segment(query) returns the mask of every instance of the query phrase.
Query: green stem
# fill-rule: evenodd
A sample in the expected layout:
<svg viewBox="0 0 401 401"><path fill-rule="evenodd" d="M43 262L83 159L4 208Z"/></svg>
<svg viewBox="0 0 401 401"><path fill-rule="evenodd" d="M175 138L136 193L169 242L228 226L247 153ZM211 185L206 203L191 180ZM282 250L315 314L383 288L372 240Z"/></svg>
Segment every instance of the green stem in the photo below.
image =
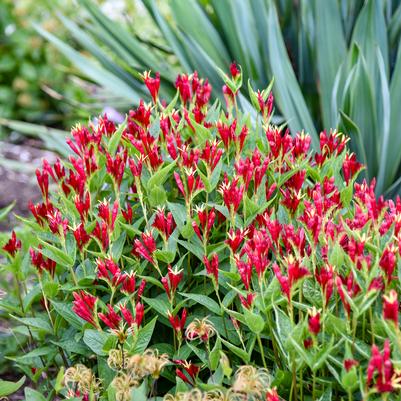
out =
<svg viewBox="0 0 401 401"><path fill-rule="evenodd" d="M264 368L266 369L267 368L267 364L266 363L264 351L261 339L260 334L257 334L257 339L261 355Z"/></svg>

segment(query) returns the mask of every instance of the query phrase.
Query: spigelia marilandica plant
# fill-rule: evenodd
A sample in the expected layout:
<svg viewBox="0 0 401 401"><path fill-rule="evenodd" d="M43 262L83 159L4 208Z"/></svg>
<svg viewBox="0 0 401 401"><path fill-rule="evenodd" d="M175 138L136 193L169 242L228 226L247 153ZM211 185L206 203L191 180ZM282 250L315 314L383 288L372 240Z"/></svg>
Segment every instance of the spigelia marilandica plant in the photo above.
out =
<svg viewBox="0 0 401 401"><path fill-rule="evenodd" d="M160 77L146 73L142 76L154 102L129 111L125 122L118 127L105 116L87 126L74 127L68 142L72 152L68 160L51 165L45 161L36 176L44 199L30 208L35 219L26 221L35 237L29 252L14 233L2 249L9 262L4 268L15 275L15 289L4 298L0 306L14 319L13 331L24 352L10 357L36 388L25 388L26 398L43 394L45 398L125 401L164 396L166 400L314 400L347 399L352 400L399 399L401 380L401 335L398 322L400 281L401 202L374 197L374 183L354 182L362 166L346 148L347 138L339 132L321 133L319 153L310 151L311 138L303 132L290 136L288 130L270 124L273 107L271 88L256 92L250 87L250 94L257 116L254 120L238 111L235 99L242 80L240 67L232 65L223 90L227 102L225 112L217 102L210 106L211 85L196 74L179 76L176 81L177 95L169 106L159 97Z"/></svg>

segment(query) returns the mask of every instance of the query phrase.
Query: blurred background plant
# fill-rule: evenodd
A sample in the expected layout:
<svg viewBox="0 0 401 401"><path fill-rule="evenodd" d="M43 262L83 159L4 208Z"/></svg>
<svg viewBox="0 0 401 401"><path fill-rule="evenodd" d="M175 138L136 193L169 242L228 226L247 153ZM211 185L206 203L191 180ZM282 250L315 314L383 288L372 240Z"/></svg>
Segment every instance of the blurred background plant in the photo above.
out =
<svg viewBox="0 0 401 401"><path fill-rule="evenodd" d="M115 96L108 98L111 105L123 110L147 95L138 73L144 70L160 71L164 83L173 81L178 70L190 72L197 69L202 76L208 76L213 86L218 87L223 84L216 68L227 70L231 61L235 60L242 66L245 80L250 79L253 87L264 87L275 76L274 90L280 112L294 133L303 128L312 134L316 148L320 129L342 128L352 136L351 146L367 167L365 178L377 177L377 193L395 194L400 192L401 135L399 131L401 114L397 112L401 94L401 59L397 57L401 23L401 1L383 0L197 0L160 2L153 0L143 0L144 8L135 3L135 13L126 13L125 23L116 25L92 0L78 0L79 8L87 12L71 18L61 15L60 19L76 42L92 56L87 57L59 37L40 27L39 32L53 43L91 81ZM153 27L143 30L140 23L146 16L145 7L153 21ZM171 98L174 94L165 86L160 93L166 98ZM244 96L241 103L244 109L249 108Z"/></svg>
<svg viewBox="0 0 401 401"><path fill-rule="evenodd" d="M56 17L50 11L46 0L3 0L0 5L0 117L4 119L20 120L45 124L51 126L68 127L80 117L79 110L70 107L57 96L57 92L62 92L64 97L71 97L80 102L87 97L84 89L65 80L65 71L72 69L66 58L60 58L60 53L37 33L32 26L33 21L39 24L49 32L55 32L62 37L66 38L67 31ZM73 11L72 3L66 2L58 2L63 13L70 16ZM10 131L2 127L0 131L0 138L4 138Z"/></svg>

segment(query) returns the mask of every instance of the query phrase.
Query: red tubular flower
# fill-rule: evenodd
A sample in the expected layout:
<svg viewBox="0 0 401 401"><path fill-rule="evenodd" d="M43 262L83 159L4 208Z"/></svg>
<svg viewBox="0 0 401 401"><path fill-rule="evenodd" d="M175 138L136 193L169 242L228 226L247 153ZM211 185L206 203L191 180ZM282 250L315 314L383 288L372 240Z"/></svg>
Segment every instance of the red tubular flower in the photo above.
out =
<svg viewBox="0 0 401 401"><path fill-rule="evenodd" d="M239 178L235 178L231 183L228 180L227 175L220 187L219 192L223 195L223 200L226 206L230 213L236 213L240 205L243 198L244 190L244 185L238 185Z"/></svg>
<svg viewBox="0 0 401 401"><path fill-rule="evenodd" d="M118 315L110 304L108 304L107 307L108 311L105 313L98 313L98 317L111 329L116 331L119 330L119 326L121 319L122 318Z"/></svg>
<svg viewBox="0 0 401 401"><path fill-rule="evenodd" d="M393 273L396 265L396 255L397 251L396 246L392 244L385 248L379 262L379 265L384 272L386 276L388 282L390 282L391 281L393 277Z"/></svg>
<svg viewBox="0 0 401 401"><path fill-rule="evenodd" d="M256 296L256 294L252 293L248 293L245 299L240 293L239 295L240 301L243 306L248 309L250 309L252 306L254 300Z"/></svg>
<svg viewBox="0 0 401 401"><path fill-rule="evenodd" d="M73 292L73 296L74 298L72 310L80 317L85 320L91 324L95 327L97 327L94 317L95 310L95 306L97 298L81 290L81 291L77 292Z"/></svg>
<svg viewBox="0 0 401 401"><path fill-rule="evenodd" d="M140 177L142 173L143 166L143 162L142 157L140 158L139 159L137 163L132 159L129 159L129 166L133 176L136 177Z"/></svg>
<svg viewBox="0 0 401 401"><path fill-rule="evenodd" d="M169 312L168 313L168 317L171 325L174 330L178 336L182 336L182 334L184 330L187 317L187 311L184 307L181 313L181 319L178 315L174 316Z"/></svg>
<svg viewBox="0 0 401 401"><path fill-rule="evenodd" d="M86 192L82 197L78 195L75 198L75 206L80 216L81 220L81 221L85 221L87 216L90 209L91 203L90 193Z"/></svg>
<svg viewBox="0 0 401 401"><path fill-rule="evenodd" d="M195 380L200 370L200 367L189 362L182 360L174 360L173 362L182 367L188 375L190 377L187 377L178 367L176 370L176 375L185 382L194 386Z"/></svg>
<svg viewBox="0 0 401 401"><path fill-rule="evenodd" d="M127 325L130 327L135 323L135 320L131 312L127 307L126 304L124 304L119 306L120 308L121 313Z"/></svg>
<svg viewBox="0 0 401 401"><path fill-rule="evenodd" d="M212 257L210 261L208 259L205 255L203 259L206 268L207 274L212 276L213 277L214 277L215 284L217 285L218 281L218 273L219 259L217 254L215 252Z"/></svg>
<svg viewBox="0 0 401 401"><path fill-rule="evenodd" d="M161 280L166 292L169 299L171 299L174 295L178 286L181 281L183 277L183 271L181 270L177 271L172 269L170 265L168 267L168 272L167 276L163 277Z"/></svg>
<svg viewBox="0 0 401 401"><path fill-rule="evenodd" d="M314 308L308 311L309 315L308 320L308 325L309 331L312 335L317 336L320 331L321 326L320 319L320 312L315 309L317 308L313 307Z"/></svg>
<svg viewBox="0 0 401 401"><path fill-rule="evenodd" d="M266 397L266 401L280 401L280 397L278 395L276 387L267 390Z"/></svg>
<svg viewBox="0 0 401 401"><path fill-rule="evenodd" d="M388 295L384 295L383 298L383 315L384 319L390 320L394 322L395 326L398 327L398 311L399 307L398 298L397 292L395 290L391 290Z"/></svg>
<svg viewBox="0 0 401 401"><path fill-rule="evenodd" d="M252 272L252 268L251 264L240 259L240 256L236 254L234 257L235 262L242 281L247 291L248 289L249 291L251 280Z"/></svg>
<svg viewBox="0 0 401 401"><path fill-rule="evenodd" d="M142 303L138 302L135 307L135 324L139 327L141 324L143 320L144 314L144 306Z"/></svg>
<svg viewBox="0 0 401 401"><path fill-rule="evenodd" d="M327 264L326 266L320 268L319 272L317 268L315 271L315 276L316 280L320 285L323 291L325 298L325 305L327 306L332 294L333 290L334 281L333 280L333 268L332 266Z"/></svg>
<svg viewBox="0 0 401 401"><path fill-rule="evenodd" d="M352 367L360 365L359 364L359 362L354 359L345 359L343 362L344 368L348 373L352 368Z"/></svg>
<svg viewBox="0 0 401 401"><path fill-rule="evenodd" d="M394 369L390 357L390 341L387 339L384 344L383 354L381 354L377 346L375 345L372 346L371 357L368 364L367 373L367 385L370 386L372 382L376 372L377 372L376 379L376 390L380 393L390 392L394 390L395 386L400 379L393 378Z"/></svg>
<svg viewBox="0 0 401 401"><path fill-rule="evenodd" d="M57 209L56 210L55 208L50 211L49 211L47 216L49 227L53 234L61 234L65 235L65 234L67 230L68 222L67 218L62 218L61 212Z"/></svg>
<svg viewBox="0 0 401 401"><path fill-rule="evenodd" d="M140 284L138 289L137 296L139 298L141 297L144 291L146 285L146 281L147 280L143 279Z"/></svg>
<svg viewBox="0 0 401 401"><path fill-rule="evenodd" d="M97 239L98 239L102 246L103 250L107 249L109 245L109 239L108 228L107 223L103 222L99 223L100 222L96 222L96 225L94 229L91 234L91 235Z"/></svg>
<svg viewBox="0 0 401 401"><path fill-rule="evenodd" d="M162 235L165 240L169 238L176 226L173 216L171 212L168 212L166 216L163 208L157 210L155 217L154 224L153 222L152 227L156 228Z"/></svg>
<svg viewBox="0 0 401 401"><path fill-rule="evenodd" d="M133 210L130 204L128 202L127 204L127 209L125 210L121 209L121 212L124 218L127 223L131 224L133 220Z"/></svg>
<svg viewBox="0 0 401 401"><path fill-rule="evenodd" d="M29 250L30 254L32 263L37 269L40 275L44 269L45 270L49 272L52 277L54 277L54 275L56 267L56 262L48 258L43 257L43 255L40 250L43 248L40 244L38 247L39 250L36 253L32 248Z"/></svg>
<svg viewBox="0 0 401 401"><path fill-rule="evenodd" d="M86 231L83 224L81 222L73 232L74 237L76 241L78 247L80 251L82 250L85 245L89 242L90 238L89 234Z"/></svg>
<svg viewBox="0 0 401 401"><path fill-rule="evenodd" d="M126 150L121 154L116 154L114 160L108 152L106 154L106 167L107 171L113 178L118 187L120 187L123 177L128 154L127 150Z"/></svg>
<svg viewBox="0 0 401 401"><path fill-rule="evenodd" d="M36 173L37 181L43 196L47 199L48 199L48 193L49 181L48 172L44 170L42 172L38 169L36 169Z"/></svg>
<svg viewBox="0 0 401 401"><path fill-rule="evenodd" d="M231 227L228 233L228 238L225 242L230 248L233 253L235 253L241 244L248 232L248 230L238 229L235 230Z"/></svg>
<svg viewBox="0 0 401 401"><path fill-rule="evenodd" d="M122 284L121 291L124 293L128 294L132 294L135 292L136 282L135 272L130 272L132 273L123 273L122 278Z"/></svg>
<svg viewBox="0 0 401 401"><path fill-rule="evenodd" d="M342 168L343 168L343 172L345 181L348 185L349 182L353 177L363 166L362 164L357 161L356 155L355 153L351 153L350 155L347 153L344 160Z"/></svg>
<svg viewBox="0 0 401 401"><path fill-rule="evenodd" d="M178 75L175 84L175 86L179 91L182 102L184 105L188 102L187 101L191 100L192 96L191 92L191 88L188 75L184 74L180 75Z"/></svg>
<svg viewBox="0 0 401 401"><path fill-rule="evenodd" d="M142 79L143 79L145 84L149 91L154 103L156 103L157 100L160 87L160 73L158 72L155 73L155 78L151 77L150 72L151 71L147 71L142 75Z"/></svg>
<svg viewBox="0 0 401 401"><path fill-rule="evenodd" d="M230 71L231 75L234 80L238 78L241 74L241 72L236 62L232 62L230 65Z"/></svg>
<svg viewBox="0 0 401 401"><path fill-rule="evenodd" d="M205 162L212 172L215 168L219 162L224 151L220 148L218 148L218 144L217 140L212 141L210 144L208 140L207 140L201 153L200 158L205 161Z"/></svg>
<svg viewBox="0 0 401 401"><path fill-rule="evenodd" d="M344 308L346 310L348 317L350 314L350 305L347 300L345 296L345 292L343 287L341 278L338 276L336 276L335 281L338 293L343 304Z"/></svg>
<svg viewBox="0 0 401 401"><path fill-rule="evenodd" d="M14 257L16 253L20 248L21 250L21 241L18 239L17 239L15 231L12 231L12 233L11 237L8 242L4 245L2 249L8 253L9 253L10 256Z"/></svg>
<svg viewBox="0 0 401 401"><path fill-rule="evenodd" d="M99 258L97 261L97 269L98 267L97 277L105 280L109 283L114 287L118 286L124 281L125 277L121 274L121 270L117 265L112 259L107 259L103 261Z"/></svg>

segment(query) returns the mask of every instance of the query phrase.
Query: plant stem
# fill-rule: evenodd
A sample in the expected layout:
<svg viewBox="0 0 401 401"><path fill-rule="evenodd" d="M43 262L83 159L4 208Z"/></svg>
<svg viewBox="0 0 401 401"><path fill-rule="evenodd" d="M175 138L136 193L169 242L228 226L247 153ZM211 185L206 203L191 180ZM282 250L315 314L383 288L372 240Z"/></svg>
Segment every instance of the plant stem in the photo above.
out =
<svg viewBox="0 0 401 401"><path fill-rule="evenodd" d="M261 354L263 365L265 369L267 368L267 364L266 363L264 351L261 339L260 334L257 334L257 339L259 347Z"/></svg>

